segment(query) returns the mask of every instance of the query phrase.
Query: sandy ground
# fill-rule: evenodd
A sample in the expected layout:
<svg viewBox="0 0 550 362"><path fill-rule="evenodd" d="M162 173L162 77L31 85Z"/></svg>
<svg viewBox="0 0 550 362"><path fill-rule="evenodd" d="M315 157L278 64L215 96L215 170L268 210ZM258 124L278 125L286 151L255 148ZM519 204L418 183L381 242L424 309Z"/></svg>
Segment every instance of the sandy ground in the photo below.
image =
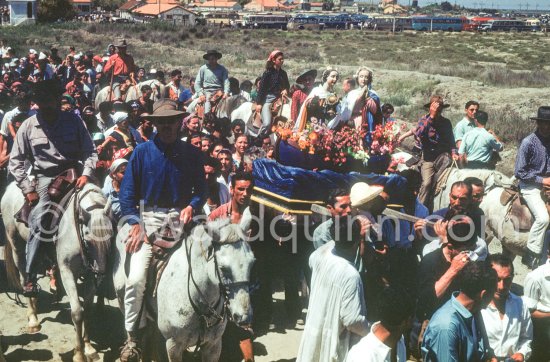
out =
<svg viewBox="0 0 550 362"><path fill-rule="evenodd" d="M6 291L3 258L3 247L0 247L0 254L2 258L0 266L0 302L1 317L0 322L0 331L2 335L2 344L7 361L72 361L72 351L74 347L74 330L70 315L69 303L66 297L58 303L47 290L47 281L45 277L39 281L43 289L40 295L39 318L42 324L42 330L38 333L30 335L26 333L26 324L25 309L18 305L12 300L14 293ZM294 361L299 347L303 326L297 326L290 328L284 325L285 315L283 304L284 292L274 292L274 315L272 327L267 334L257 337L254 343L254 348L257 362L288 361ZM102 310L94 310L95 316L91 333L93 345L98 350L101 361L115 361L118 356L118 348L124 337L122 316L114 301L109 301ZM514 290L521 294L522 286L527 270L520 262L519 257L515 259L516 272ZM500 246L497 240L489 246L492 253L500 251Z"/></svg>

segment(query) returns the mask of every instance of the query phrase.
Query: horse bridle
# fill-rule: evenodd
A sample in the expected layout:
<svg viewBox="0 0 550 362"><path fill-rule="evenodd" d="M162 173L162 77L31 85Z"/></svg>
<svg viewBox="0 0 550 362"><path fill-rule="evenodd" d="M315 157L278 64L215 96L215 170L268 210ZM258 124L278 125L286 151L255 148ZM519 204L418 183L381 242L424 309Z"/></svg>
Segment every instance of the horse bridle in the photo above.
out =
<svg viewBox="0 0 550 362"><path fill-rule="evenodd" d="M82 189L75 188L73 196L74 197L73 214L74 218L77 237L79 242L81 258L82 258L86 270L98 275L98 270L94 269L92 261L85 244L83 234L83 225L79 221L79 204L82 199L88 194L93 192L98 193L102 195L101 191L91 188L83 192L79 199L79 195ZM102 207L98 205L93 205L83 210L88 212Z"/></svg>
<svg viewBox="0 0 550 362"><path fill-rule="evenodd" d="M240 281L228 283L224 283L217 259L215 250L213 250L210 258L204 255L206 263L212 259L214 260L215 272L218 279L219 295L218 299L214 305L207 304L206 312L202 311L192 298L190 288L192 282L199 295L202 300L207 300L197 284L193 276L193 272L191 260L191 250L193 243L193 238L185 238L185 246L186 256L189 268L188 273L188 281L187 286L188 298L193 309L199 316L206 328L210 328L222 322L225 318L232 319L231 315L228 315L229 295L229 289L234 287L243 286L247 286L251 283L248 281ZM216 312L221 303L222 309L220 313ZM200 345L201 338L199 334L199 340L198 345ZM213 322L209 321L214 318ZM191 241L187 242L190 239Z"/></svg>

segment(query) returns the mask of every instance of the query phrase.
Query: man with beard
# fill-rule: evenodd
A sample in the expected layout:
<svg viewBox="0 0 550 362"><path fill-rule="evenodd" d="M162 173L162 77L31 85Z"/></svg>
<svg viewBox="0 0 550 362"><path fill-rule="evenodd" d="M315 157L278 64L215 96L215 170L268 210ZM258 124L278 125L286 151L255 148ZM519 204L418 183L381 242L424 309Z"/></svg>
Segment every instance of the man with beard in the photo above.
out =
<svg viewBox="0 0 550 362"><path fill-rule="evenodd" d="M497 274L497 288L488 306L481 311L490 347L499 361L513 361L522 362L528 360L531 354L531 342L533 338L533 329L529 309L520 297L510 291L514 275L514 267L512 261L507 257L500 254L492 254L489 259L493 268Z"/></svg>
<svg viewBox="0 0 550 362"><path fill-rule="evenodd" d="M74 167L80 175L76 182L76 188L83 188L93 174L97 160L97 154L92 140L82 120L73 113L60 111L62 90L58 80L47 80L34 84L33 100L39 107L38 113L25 121L17 133L10 156L9 170L14 177L18 186L23 192L26 202L34 207L29 216L29 236L27 247L26 278L24 288L24 296L36 296L38 291L36 282L37 278L38 254L43 242L52 242L51 225L51 213L47 213L51 203L48 188L57 175ZM32 163L35 180L31 181L27 173L28 162Z"/></svg>

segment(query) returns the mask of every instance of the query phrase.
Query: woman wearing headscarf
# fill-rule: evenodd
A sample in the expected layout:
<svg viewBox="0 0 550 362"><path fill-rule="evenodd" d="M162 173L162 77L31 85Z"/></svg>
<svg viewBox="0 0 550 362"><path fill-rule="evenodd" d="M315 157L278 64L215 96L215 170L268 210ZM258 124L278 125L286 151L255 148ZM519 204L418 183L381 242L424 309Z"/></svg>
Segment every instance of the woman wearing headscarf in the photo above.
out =
<svg viewBox="0 0 550 362"><path fill-rule="evenodd" d="M262 128L259 133L269 133L269 129L272 121L272 104L279 98L288 96L290 86L287 74L282 68L284 61L284 56L281 50L274 50L269 56L266 65L266 69L262 76L259 84L256 109L256 112L261 113L262 123Z"/></svg>
<svg viewBox="0 0 550 362"><path fill-rule="evenodd" d="M127 166L128 160L124 158L121 158L114 160L109 169L109 175L106 179L102 190L104 195L111 201L111 208L116 224L120 220L121 214L121 208L119 200L119 196L120 186Z"/></svg>
<svg viewBox="0 0 550 362"><path fill-rule="evenodd" d="M98 153L101 153L103 149L110 145L115 149L114 151L121 149L127 149L132 152L136 145L136 140L131 131L129 123L128 113L124 112L116 112L112 117L115 124L113 131L110 134L106 135L106 139L97 149Z"/></svg>

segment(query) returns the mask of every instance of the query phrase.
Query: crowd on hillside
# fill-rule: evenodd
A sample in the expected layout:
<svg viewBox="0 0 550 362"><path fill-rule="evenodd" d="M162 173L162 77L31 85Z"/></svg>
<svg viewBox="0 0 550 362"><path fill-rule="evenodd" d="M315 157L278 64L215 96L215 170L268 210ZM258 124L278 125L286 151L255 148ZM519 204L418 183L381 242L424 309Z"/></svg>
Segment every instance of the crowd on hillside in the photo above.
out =
<svg viewBox="0 0 550 362"><path fill-rule="evenodd" d="M484 233L485 215L480 206L485 194L484 179L472 177L451 184L448 205L441 209L434 208L434 193L440 172L451 165L493 171L504 143L487 126L490 116L473 100L465 104L465 117L454 126L442 113L449 106L441 96L433 95L425 106L426 112L412 128L395 131L392 104L383 104L373 85L373 71L365 66L342 80L337 68L306 69L293 80L284 69L284 51L275 50L268 55L265 69L253 80L236 80L222 64L223 54L213 49L203 53L205 63L191 76L177 69L165 71L141 68L127 50L129 43L119 38L101 54L71 46L65 55L57 49L31 49L19 55L7 44L0 44L3 64L0 82L0 162L2 193L8 182L15 181L33 208L28 220L30 230L24 291L27 296L37 295L37 274L41 273L44 213L52 199L48 188L69 169L75 169L78 175L74 182L78 189L94 181L112 202L113 221L119 225L118 241L124 242L131 257L125 294L125 327L129 337L121 353L121 361L133 361L139 355L140 331L144 322L141 314L146 272L153 254L149 239L159 228L159 221L177 219L186 224L199 214L213 220L227 217L246 231L258 227L249 222L255 159L281 160L280 142L290 146L294 166L311 161L313 171L348 162L359 168L343 170L386 174L384 184L361 182L328 190L324 205L329 216L310 225L300 224L297 250L272 234L252 246L256 259L251 278L254 319L249 327L232 324L226 330L221 361L253 360L251 344L242 343L269 329L272 315L272 281L275 276L283 277L288 325L305 324L297 361L406 361L408 357L426 361L550 361L550 255L544 245L549 220L545 190L550 187L550 107L541 107L534 118L537 130L527 137L519 148L515 171L521 194L534 218L523 262L532 270L525 279L522 298L511 291L515 271L511 258L501 254L489 255ZM408 137L414 137L414 149L405 169L388 152ZM380 219L388 206L416 219ZM304 279L310 291L306 319L302 314L301 284ZM243 119L231 115L242 106L248 107ZM370 159L349 160L359 154L370 154ZM341 84L343 94L336 94L336 84ZM287 219L278 230L292 224Z"/></svg>

